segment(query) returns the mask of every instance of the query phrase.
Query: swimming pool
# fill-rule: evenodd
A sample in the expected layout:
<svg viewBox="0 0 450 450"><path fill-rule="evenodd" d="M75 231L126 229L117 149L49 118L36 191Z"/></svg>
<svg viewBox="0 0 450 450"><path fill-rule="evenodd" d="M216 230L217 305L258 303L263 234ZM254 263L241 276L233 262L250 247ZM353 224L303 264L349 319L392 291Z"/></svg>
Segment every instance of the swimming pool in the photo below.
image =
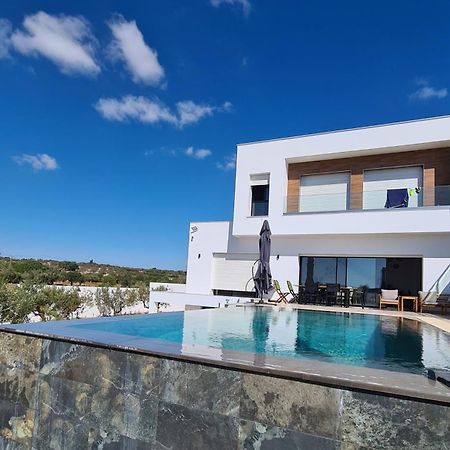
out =
<svg viewBox="0 0 450 450"><path fill-rule="evenodd" d="M450 446L450 388L422 375L427 367L449 368L449 336L440 329L419 321L370 313L322 312L276 307L230 307L226 309L39 323L0 325L0 407L0 448L185 448L200 449L315 448L368 448L380 450L395 450L415 448L439 450Z"/></svg>
<svg viewBox="0 0 450 450"><path fill-rule="evenodd" d="M429 367L450 369L450 335L430 325L403 318L377 315L310 311L261 307L239 307L232 308L170 313L131 318L119 318L80 324L73 322L74 328L125 335L135 338L153 339L179 344L181 352L183 347L192 349L204 347L222 352L232 351L321 361L387 370L420 374Z"/></svg>

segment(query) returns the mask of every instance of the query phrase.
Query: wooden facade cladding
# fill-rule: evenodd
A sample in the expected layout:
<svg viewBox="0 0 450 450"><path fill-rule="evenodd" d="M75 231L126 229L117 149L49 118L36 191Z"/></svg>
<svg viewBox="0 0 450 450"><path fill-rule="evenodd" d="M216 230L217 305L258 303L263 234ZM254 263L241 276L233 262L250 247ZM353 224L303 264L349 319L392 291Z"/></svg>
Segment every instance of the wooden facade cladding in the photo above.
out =
<svg viewBox="0 0 450 450"><path fill-rule="evenodd" d="M423 185L424 191L423 206L434 206L435 186L443 186L450 185L450 148L438 148L436 149L412 151L347 158L313 161L289 164L288 169L287 198L286 212L299 212L300 176L307 175L346 172L350 172L350 209L362 209L363 203L363 192L364 170L394 168L412 166L423 166Z"/></svg>

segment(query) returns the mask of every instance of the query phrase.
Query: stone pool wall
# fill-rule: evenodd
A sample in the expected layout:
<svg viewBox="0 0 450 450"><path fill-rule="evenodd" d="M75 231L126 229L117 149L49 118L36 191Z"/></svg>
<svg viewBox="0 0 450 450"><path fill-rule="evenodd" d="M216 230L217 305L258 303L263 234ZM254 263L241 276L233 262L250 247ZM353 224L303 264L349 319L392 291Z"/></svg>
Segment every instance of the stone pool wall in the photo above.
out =
<svg viewBox="0 0 450 450"><path fill-rule="evenodd" d="M0 332L0 449L56 449L126 449L130 450L151 449L221 449L284 449L342 449L346 450L379 449L441 449L450 447L450 407L340 389L296 381L126 352Z"/></svg>

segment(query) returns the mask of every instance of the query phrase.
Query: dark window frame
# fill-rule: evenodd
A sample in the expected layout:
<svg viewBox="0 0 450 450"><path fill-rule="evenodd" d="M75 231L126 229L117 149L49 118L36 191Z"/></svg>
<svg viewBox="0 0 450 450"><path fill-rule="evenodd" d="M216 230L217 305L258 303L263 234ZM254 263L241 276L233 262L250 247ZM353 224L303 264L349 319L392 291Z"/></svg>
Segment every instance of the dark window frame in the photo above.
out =
<svg viewBox="0 0 450 450"><path fill-rule="evenodd" d="M251 186L251 216L253 217L268 216L269 210L269 204L270 184L257 184Z"/></svg>

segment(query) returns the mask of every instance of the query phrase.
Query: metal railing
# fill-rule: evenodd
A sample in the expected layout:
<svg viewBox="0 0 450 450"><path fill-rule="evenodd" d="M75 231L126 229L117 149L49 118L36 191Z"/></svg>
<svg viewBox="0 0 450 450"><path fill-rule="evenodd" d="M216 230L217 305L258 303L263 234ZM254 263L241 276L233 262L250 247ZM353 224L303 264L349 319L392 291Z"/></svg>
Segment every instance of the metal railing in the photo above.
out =
<svg viewBox="0 0 450 450"><path fill-rule="evenodd" d="M360 210L391 209L395 209L395 205L389 208L387 207L388 191L395 188L387 188L380 190L368 190L361 192L329 192L313 194L302 194L285 197L284 209L284 213L288 214L337 211ZM408 193L403 202L397 200L399 203L397 207L416 208L443 206L450 206L450 186L437 186L433 188L415 187L406 187L397 189L407 189Z"/></svg>
<svg viewBox="0 0 450 450"><path fill-rule="evenodd" d="M438 278L433 284L427 292L429 293L432 292L436 292L438 296L439 295L443 293L446 288L450 287L450 265L448 265Z"/></svg>

